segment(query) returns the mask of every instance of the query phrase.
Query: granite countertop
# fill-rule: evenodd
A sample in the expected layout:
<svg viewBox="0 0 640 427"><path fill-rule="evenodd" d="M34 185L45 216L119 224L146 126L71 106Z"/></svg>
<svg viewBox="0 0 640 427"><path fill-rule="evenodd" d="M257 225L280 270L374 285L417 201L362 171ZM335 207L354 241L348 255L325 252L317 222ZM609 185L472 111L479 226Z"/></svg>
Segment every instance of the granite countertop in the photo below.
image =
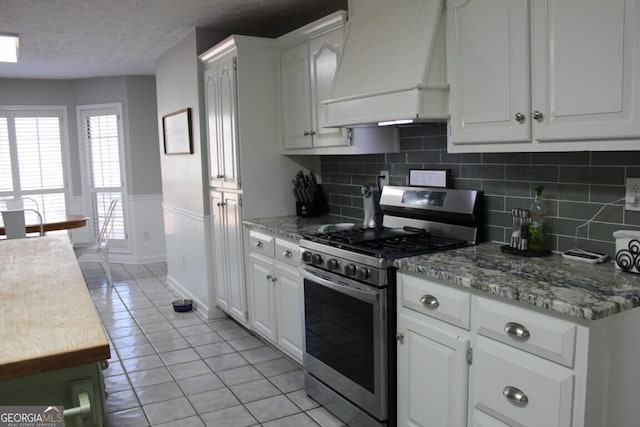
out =
<svg viewBox="0 0 640 427"><path fill-rule="evenodd" d="M293 215L288 216L275 217L244 220L244 224L254 229L262 230L266 232L293 240L297 240L301 239L303 234L309 234L316 233L320 226L326 224L349 223L354 223L353 219L332 215L323 215L319 217L311 218L304 218Z"/></svg>
<svg viewBox="0 0 640 427"><path fill-rule="evenodd" d="M549 257L527 258L502 253L498 243L484 243L476 246L432 254L400 259L394 262L399 272L408 272L446 281L463 287L475 289L507 299L523 302L559 313L587 320L596 320L640 306L640 275L622 272L616 269L613 261L600 264L589 264L577 261L565 260L559 253Z"/></svg>
<svg viewBox="0 0 640 427"><path fill-rule="evenodd" d="M618 271L613 262L590 264L566 260L559 254L538 258L526 258L502 253L498 243L483 243L476 246L396 260L394 264L400 272L407 272L445 281L464 287L470 288L511 300L518 301L579 319L598 320L640 306L640 275ZM244 220L246 226L293 240L299 240L304 233L315 233L320 225L355 221L351 219L330 215L315 218L304 218L289 216Z"/></svg>

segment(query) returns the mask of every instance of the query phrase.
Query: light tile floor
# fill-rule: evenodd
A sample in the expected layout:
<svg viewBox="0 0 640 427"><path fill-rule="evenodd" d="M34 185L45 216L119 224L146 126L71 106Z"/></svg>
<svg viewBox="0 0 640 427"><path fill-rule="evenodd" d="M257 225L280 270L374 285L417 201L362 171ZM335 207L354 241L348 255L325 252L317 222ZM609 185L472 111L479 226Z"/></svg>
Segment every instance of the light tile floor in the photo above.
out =
<svg viewBox="0 0 640 427"><path fill-rule="evenodd" d="M107 424L112 427L140 427L151 426L180 427L225 427L260 426L271 427L340 426L344 424L306 395L303 389L303 376L300 367L219 311L215 312L214 320L206 320L196 312L175 313L170 303L177 297L166 285L167 268L165 263L138 265L110 264L115 287L107 288L105 276L98 264L82 262L81 267L91 295L105 327L111 345L111 358L105 374Z"/></svg>

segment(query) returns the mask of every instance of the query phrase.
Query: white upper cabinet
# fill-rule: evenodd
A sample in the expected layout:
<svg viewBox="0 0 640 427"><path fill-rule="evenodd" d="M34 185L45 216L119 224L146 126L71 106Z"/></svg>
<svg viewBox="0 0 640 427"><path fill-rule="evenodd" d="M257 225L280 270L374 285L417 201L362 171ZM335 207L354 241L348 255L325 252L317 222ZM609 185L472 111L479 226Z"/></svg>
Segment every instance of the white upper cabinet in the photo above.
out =
<svg viewBox="0 0 640 427"><path fill-rule="evenodd" d="M211 187L231 188L236 189L240 187L238 161L237 99L236 78L236 52L233 50L228 53L207 64L205 71L205 87L208 123L209 158L209 182Z"/></svg>
<svg viewBox="0 0 640 427"><path fill-rule="evenodd" d="M278 38L281 53L280 58L282 149L283 154L355 154L391 152L398 151L397 133L395 129L383 129L371 128L354 130L342 127L326 127L326 107L323 102L331 97L335 75L344 40L344 27L347 15L345 11L339 11Z"/></svg>
<svg viewBox="0 0 640 427"><path fill-rule="evenodd" d="M640 10L635 0L590 1L576 0L539 0L535 1L497 0L448 0L447 5L447 48L451 114L449 142L449 152L618 150L637 149L640 145L640 40L637 35Z"/></svg>

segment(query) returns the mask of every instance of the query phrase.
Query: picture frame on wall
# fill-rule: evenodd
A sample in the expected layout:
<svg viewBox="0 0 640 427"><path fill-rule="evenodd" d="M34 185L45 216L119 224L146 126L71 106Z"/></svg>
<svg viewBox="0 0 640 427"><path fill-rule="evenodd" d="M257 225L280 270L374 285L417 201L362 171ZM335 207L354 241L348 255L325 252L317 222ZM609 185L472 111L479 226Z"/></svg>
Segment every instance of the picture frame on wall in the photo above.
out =
<svg viewBox="0 0 640 427"><path fill-rule="evenodd" d="M191 108L186 108L163 116L164 153L168 155L183 154L193 154L193 147L191 125Z"/></svg>

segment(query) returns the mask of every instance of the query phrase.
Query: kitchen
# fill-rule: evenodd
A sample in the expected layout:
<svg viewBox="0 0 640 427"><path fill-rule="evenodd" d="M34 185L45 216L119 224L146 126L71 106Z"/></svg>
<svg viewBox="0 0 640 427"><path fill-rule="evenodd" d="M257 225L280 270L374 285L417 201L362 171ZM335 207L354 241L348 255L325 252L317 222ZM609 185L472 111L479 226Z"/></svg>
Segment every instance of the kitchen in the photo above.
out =
<svg viewBox="0 0 640 427"><path fill-rule="evenodd" d="M545 197L549 214L553 249L562 252L575 246L574 238L575 228L590 218L603 204L625 197L625 178L639 176L637 156L632 145L622 146L626 151L596 151L605 147L605 141L591 151L575 151L571 148L554 153L522 149L516 152L500 144L481 153L450 153L447 149L447 126L441 123L399 128L399 152L350 156L320 156L320 166L311 165L321 173L322 184L328 194L330 212L359 221L363 218L359 193L361 184L372 182L381 169L390 171L391 185L405 185L409 169L438 169L445 167L452 170L456 188L481 188L485 193L487 239L506 243L511 227L510 210L515 207L528 208L532 199L533 189L539 182L545 185ZM203 156L197 153L191 158L162 157L163 200L170 281L173 287L196 300L203 309L215 307L214 295L205 284L210 282L212 273L207 268L206 253L208 230L208 196L202 176L170 173L176 170L197 170ZM159 61L156 79L158 98L158 118L190 104L195 112L200 102L195 100L202 91L194 89L202 85L197 64L190 52L199 41L196 33L193 38L172 49ZM639 222L636 213L619 205L608 207L580 236L579 247L614 254L612 232L619 229L633 229ZM277 207L283 211L263 214L256 208L255 213L245 213L246 218L293 213L293 201L288 202ZM203 123L198 123L197 113L194 122L194 139L202 141ZM193 92L184 94L182 82L188 73L193 80ZM202 218L189 213L200 209L206 214ZM291 175L284 181L283 187L289 192ZM207 50L211 46L204 44L201 51ZM192 71L187 73L186 63Z"/></svg>

